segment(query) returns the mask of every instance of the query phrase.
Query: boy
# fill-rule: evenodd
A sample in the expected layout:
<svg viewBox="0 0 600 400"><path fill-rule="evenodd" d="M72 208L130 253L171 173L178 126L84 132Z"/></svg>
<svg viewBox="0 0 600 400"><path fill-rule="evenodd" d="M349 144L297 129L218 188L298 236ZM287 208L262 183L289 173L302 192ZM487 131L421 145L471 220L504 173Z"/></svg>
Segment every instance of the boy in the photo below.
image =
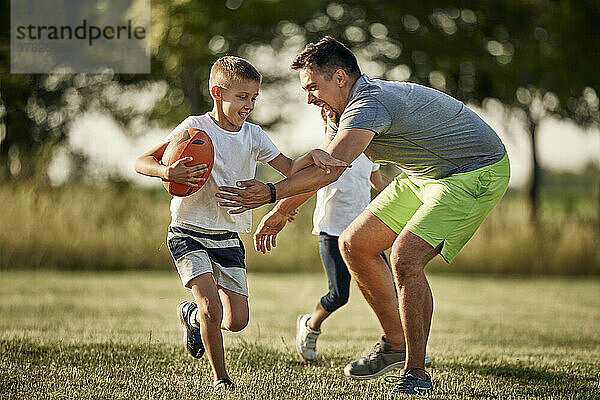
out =
<svg viewBox="0 0 600 400"><path fill-rule="evenodd" d="M235 332L242 330L248 323L249 312L244 249L237 232L251 232L251 213L229 214L218 206L215 194L219 186L235 184L241 180L254 178L256 161L267 163L287 177L314 162L327 171L332 166L349 166L320 151L313 151L292 161L280 152L260 127L245 121L254 107L261 83L261 75L248 61L237 57L227 56L219 59L212 65L209 81L210 94L213 99L213 110L203 115L188 117L165 138L165 142L155 146L136 160L135 168L138 173L194 186L204 179L197 177L206 171L206 165L189 167L184 164L192 159L184 158L168 166L161 165L160 161L170 139L185 129L196 128L204 130L211 137L215 153L213 169L202 188L189 197L174 197L171 202L172 221L169 230L167 242L183 284L192 291L195 302L182 302L177 309L178 318L184 329L184 341L187 350L194 358L199 358L206 352L215 380L213 387L218 390L231 390L234 385L225 368L222 329Z"/></svg>

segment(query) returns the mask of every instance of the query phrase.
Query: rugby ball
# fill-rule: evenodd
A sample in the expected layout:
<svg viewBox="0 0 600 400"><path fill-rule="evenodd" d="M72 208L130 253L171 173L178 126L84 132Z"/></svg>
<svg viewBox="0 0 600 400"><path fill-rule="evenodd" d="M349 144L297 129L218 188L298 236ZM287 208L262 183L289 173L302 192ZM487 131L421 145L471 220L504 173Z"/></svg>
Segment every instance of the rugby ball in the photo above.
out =
<svg viewBox="0 0 600 400"><path fill-rule="evenodd" d="M208 178L212 170L214 162L214 149L211 139L205 131L194 128L190 128L181 132L171 139L162 156L162 163L168 166L181 159L187 157L192 157L191 161L185 163L186 167L202 164L207 164L207 171L199 177ZM194 193L202 187L206 181L199 181L197 187L193 187L171 181L163 180L163 183L166 189L171 195L183 197L188 196Z"/></svg>

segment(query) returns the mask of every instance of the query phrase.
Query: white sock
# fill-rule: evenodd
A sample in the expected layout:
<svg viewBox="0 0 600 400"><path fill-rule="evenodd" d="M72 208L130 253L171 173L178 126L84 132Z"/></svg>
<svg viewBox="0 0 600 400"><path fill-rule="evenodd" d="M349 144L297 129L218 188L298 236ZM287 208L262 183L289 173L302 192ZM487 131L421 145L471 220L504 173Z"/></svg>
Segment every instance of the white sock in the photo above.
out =
<svg viewBox="0 0 600 400"><path fill-rule="evenodd" d="M197 313L198 309L196 308L190 313L188 317L188 321L190 324L191 325L196 328L200 328L200 326L197 321Z"/></svg>

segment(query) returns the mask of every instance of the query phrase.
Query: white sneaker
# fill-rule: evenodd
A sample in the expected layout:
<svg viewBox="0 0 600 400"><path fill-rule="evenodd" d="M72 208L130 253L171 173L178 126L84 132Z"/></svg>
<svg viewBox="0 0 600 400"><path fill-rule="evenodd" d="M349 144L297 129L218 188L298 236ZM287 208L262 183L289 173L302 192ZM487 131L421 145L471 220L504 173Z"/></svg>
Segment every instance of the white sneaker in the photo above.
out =
<svg viewBox="0 0 600 400"><path fill-rule="evenodd" d="M321 332L320 330L313 330L307 326L307 322L310 318L312 314L300 314L297 319L296 348L302 358L307 361L313 361L316 357L316 342Z"/></svg>

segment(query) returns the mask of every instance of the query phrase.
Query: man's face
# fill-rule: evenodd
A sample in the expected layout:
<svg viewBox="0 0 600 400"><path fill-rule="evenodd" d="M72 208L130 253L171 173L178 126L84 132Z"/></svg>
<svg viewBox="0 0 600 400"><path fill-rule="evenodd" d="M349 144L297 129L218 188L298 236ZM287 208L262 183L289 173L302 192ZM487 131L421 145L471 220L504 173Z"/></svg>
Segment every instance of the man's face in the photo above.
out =
<svg viewBox="0 0 600 400"><path fill-rule="evenodd" d="M322 109L330 120L337 124L345 106L343 97L340 88L332 76L327 76L324 73L317 70L303 69L299 73L301 86L307 92L307 103L312 104Z"/></svg>
<svg viewBox="0 0 600 400"><path fill-rule="evenodd" d="M256 81L246 80L234 81L229 84L227 88L220 87L223 113L225 118L223 122L228 126L224 129L235 131L239 130L246 119L254 108L256 99L259 93L260 83Z"/></svg>

